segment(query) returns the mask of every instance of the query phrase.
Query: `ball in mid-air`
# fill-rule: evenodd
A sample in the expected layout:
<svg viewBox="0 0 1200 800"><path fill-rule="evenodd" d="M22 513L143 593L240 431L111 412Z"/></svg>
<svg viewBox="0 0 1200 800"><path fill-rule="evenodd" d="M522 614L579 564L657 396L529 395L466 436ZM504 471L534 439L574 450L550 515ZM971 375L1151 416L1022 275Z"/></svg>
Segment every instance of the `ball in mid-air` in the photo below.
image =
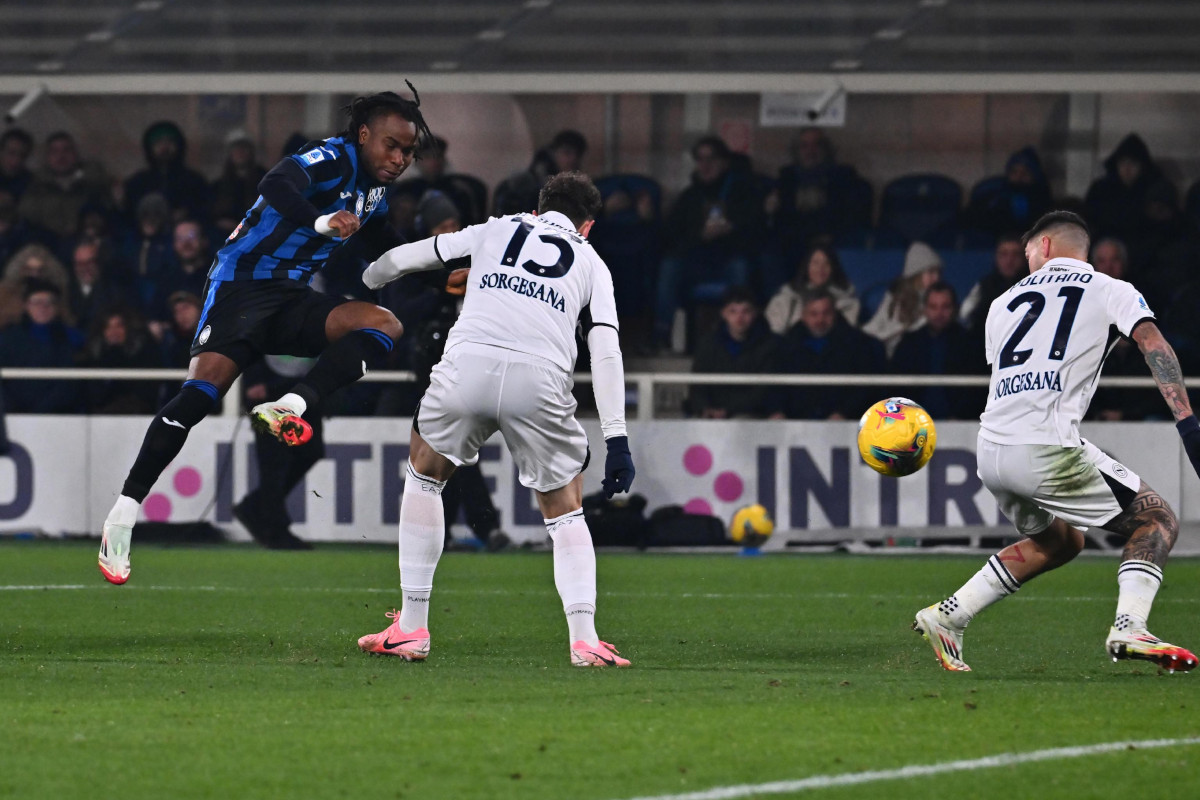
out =
<svg viewBox="0 0 1200 800"><path fill-rule="evenodd" d="M893 397L874 403L861 418L857 439L859 452L864 462L877 472L890 477L901 477L915 473L928 463L935 450L937 437L935 424L924 408L907 398Z"/></svg>
<svg viewBox="0 0 1200 800"><path fill-rule="evenodd" d="M765 507L759 504L755 504L740 508L734 514L730 523L730 537L732 541L745 547L759 547L770 537L774 529L774 523Z"/></svg>

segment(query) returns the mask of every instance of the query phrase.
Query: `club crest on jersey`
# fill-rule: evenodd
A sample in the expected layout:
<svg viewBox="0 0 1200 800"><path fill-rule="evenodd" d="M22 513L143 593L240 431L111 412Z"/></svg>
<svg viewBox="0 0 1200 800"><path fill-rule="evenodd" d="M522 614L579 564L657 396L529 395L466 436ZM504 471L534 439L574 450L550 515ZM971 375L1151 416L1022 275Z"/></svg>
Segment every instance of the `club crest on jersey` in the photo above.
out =
<svg viewBox="0 0 1200 800"><path fill-rule="evenodd" d="M211 334L211 325L205 325L204 327L199 333L197 337L197 344L201 345L205 345L209 339Z"/></svg>
<svg viewBox="0 0 1200 800"><path fill-rule="evenodd" d="M362 217L364 212L365 198L363 194L359 193L357 196L355 213L357 217Z"/></svg>

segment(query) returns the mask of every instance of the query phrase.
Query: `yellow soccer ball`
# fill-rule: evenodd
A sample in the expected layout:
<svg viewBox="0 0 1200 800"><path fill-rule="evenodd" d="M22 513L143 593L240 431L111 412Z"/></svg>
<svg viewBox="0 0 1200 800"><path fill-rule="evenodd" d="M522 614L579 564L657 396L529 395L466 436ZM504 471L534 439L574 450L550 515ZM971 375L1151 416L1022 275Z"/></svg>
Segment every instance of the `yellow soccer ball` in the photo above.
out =
<svg viewBox="0 0 1200 800"><path fill-rule="evenodd" d="M734 514L730 523L730 537L732 541L745 547L759 547L770 537L774 529L774 523L765 507L760 504L755 504L740 508Z"/></svg>
<svg viewBox="0 0 1200 800"><path fill-rule="evenodd" d="M862 416L857 437L858 448L863 461L874 470L889 477L900 477L912 474L926 465L934 453L937 437L935 425L931 417L921 406L906 398L892 397L876 403Z"/></svg>

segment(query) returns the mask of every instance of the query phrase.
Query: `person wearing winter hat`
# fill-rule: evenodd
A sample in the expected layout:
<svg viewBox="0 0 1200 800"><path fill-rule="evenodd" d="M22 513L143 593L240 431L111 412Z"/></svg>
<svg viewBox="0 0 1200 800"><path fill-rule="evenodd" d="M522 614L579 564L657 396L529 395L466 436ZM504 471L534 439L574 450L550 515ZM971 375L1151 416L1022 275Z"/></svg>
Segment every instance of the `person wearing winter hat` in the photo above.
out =
<svg viewBox="0 0 1200 800"><path fill-rule="evenodd" d="M126 214L132 219L140 201L146 195L157 192L165 197L176 218L187 216L207 221L210 210L208 183L202 175L186 166L187 142L180 127L172 121L160 121L152 124L144 131L142 144L148 167L127 178L124 189Z"/></svg>
<svg viewBox="0 0 1200 800"><path fill-rule="evenodd" d="M1004 174L986 178L973 189L965 214L967 226L996 235L1025 229L1049 209L1052 203L1051 191L1038 153L1031 145L1011 154L1006 162Z"/></svg>
<svg viewBox="0 0 1200 800"><path fill-rule="evenodd" d="M462 228L461 212L452 200L443 193L435 190L430 190L423 195L419 203L417 211L417 228L424 237L456 232Z"/></svg>
<svg viewBox="0 0 1200 800"><path fill-rule="evenodd" d="M1105 175L1092 183L1085 198L1088 222L1097 237L1116 236L1129 243L1137 239L1145 222L1145 201L1148 190L1162 179L1162 172L1152 158L1148 147L1138 135L1131 133L1124 138L1104 163Z"/></svg>
<svg viewBox="0 0 1200 800"><path fill-rule="evenodd" d="M920 327L925 321L923 303L925 291L940 279L943 267L942 259L930 246L922 242L913 242L906 252L902 274L892 284L871 320L863 326L862 330L882 342L890 359L903 333Z"/></svg>

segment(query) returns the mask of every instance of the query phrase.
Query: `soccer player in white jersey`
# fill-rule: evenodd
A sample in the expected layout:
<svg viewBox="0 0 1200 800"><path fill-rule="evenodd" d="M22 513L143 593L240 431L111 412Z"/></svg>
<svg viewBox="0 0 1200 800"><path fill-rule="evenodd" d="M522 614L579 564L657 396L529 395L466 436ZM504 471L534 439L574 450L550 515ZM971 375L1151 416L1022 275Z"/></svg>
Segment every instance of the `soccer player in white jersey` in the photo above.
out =
<svg viewBox="0 0 1200 800"><path fill-rule="evenodd" d="M1147 619L1163 575L1162 568L1178 534L1178 521L1166 501L1129 469L1080 437L1079 425L1093 395L1103 362L1118 335L1132 338L1142 352L1172 414L1193 467L1200 473L1200 424L1192 413L1177 357L1156 326L1151 311L1132 284L1095 272L1088 262L1089 234L1085 221L1074 213L1055 211L1038 220L1023 239L1030 273L991 304L985 325L987 361L993 366L988 401L982 416L977 449L979 477L1024 539L999 551L952 596L917 613L913 628L927 639L945 670L966 671L961 642L966 625L983 609L1018 590L1026 582L1073 559L1084 546L1082 531L1094 526L1129 537L1116 575L1119 591L1115 619L1105 642L1112 659L1146 659L1169 671L1194 669L1198 658L1184 648L1160 640L1147 631Z"/></svg>
<svg viewBox="0 0 1200 800"><path fill-rule="evenodd" d="M571 662L577 666L628 666L630 662L596 635L596 562L591 537L582 512L582 472L591 456L586 435L575 417L571 375L577 355L575 329L581 324L590 350L595 396L607 449L603 487L607 497L630 489L635 472L629 449L624 416L625 387L611 274L586 239L602 200L585 174L570 172L555 175L540 192L538 214L519 213L393 249L369 266L362 279L374 289L407 273L438 268L470 256L470 265L461 315L450 332L444 354L415 413L399 523L399 559L403 605L385 631L358 639L365 652L394 655L410 661L425 659L429 651L428 610L434 572L443 547L444 525L441 491L456 467L476 463L480 446L499 429L517 464L519 482L535 491L553 545L555 581L567 618Z"/></svg>

